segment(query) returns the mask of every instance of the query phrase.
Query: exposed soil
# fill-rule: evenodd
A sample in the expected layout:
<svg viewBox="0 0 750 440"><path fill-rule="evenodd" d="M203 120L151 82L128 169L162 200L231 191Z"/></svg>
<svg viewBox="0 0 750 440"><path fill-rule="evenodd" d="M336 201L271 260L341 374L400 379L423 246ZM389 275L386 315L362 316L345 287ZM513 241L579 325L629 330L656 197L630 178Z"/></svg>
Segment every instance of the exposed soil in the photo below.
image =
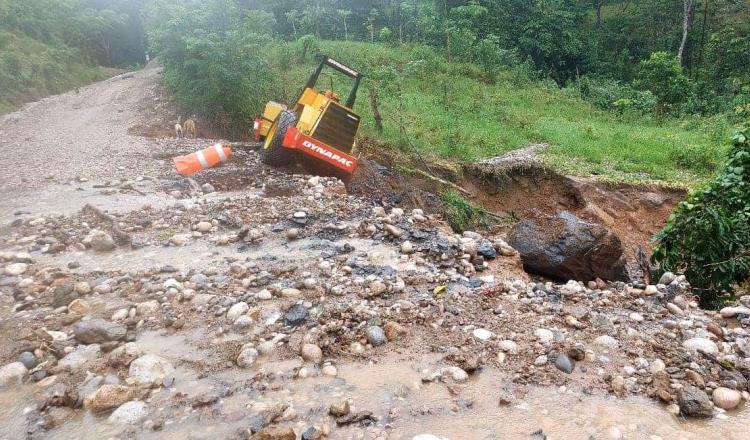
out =
<svg viewBox="0 0 750 440"><path fill-rule="evenodd" d="M547 146L539 145L511 152L507 155L468 165L461 171L435 164L416 164L420 169L445 180L456 182L466 198L478 204L491 214L486 220L485 230L502 237L520 220L532 218L547 229L561 227L556 215L564 210L570 212L582 219L603 225L616 234L622 242L630 272L636 279L644 276L638 257L639 251L649 258L652 237L663 227L675 204L687 195L683 188L646 184L637 184L561 175L543 164L536 154ZM443 191L456 191L452 187L416 174L400 174L379 163L394 165L403 162L383 150L371 153L375 160L366 160L355 178L357 183L349 189L354 193L370 197L382 202L401 203L439 213L442 209L442 203L436 195Z"/></svg>
<svg viewBox="0 0 750 440"><path fill-rule="evenodd" d="M562 176L546 168L534 169L515 168L501 175L501 179L493 179L493 175L482 174L466 177L461 184L476 195L474 199L487 209L499 215L516 220L532 218L549 227L554 227L556 214L562 211L568 211L585 220L604 225L618 236L622 243L631 273L642 275L637 257L639 248L648 258L653 235L663 227L675 204L687 195L684 189L642 184L615 183L587 178ZM513 224L506 224L506 230Z"/></svg>
<svg viewBox="0 0 750 440"><path fill-rule="evenodd" d="M175 113L161 89L159 68L153 67L27 106L0 121L2 148L29 154L4 155L0 163L12 172L0 176L0 295L0 428L6 438L277 438L392 439L557 438L744 438L750 426L747 386L750 370L748 317L744 308L723 315L699 309L683 276L672 276L644 289L626 283L534 282L523 272L518 254L502 240L506 225L455 235L438 216L415 208L437 209L441 183L400 174L366 160L348 187L336 178L307 175L301 168L274 169L263 166L253 148L237 148L229 163L188 178L175 174L170 158L208 147L214 139L176 139L171 131ZM635 231L641 215L652 226L679 194L657 189L648 192L552 175L513 174L505 187L471 176L460 182L491 210L512 218L565 208L586 216L593 206ZM700 388L706 422L686 422L676 414L697 415L676 400L689 385ZM719 386L740 400L730 411L716 407L708 400ZM431 172L447 178L450 173L435 165ZM115 384L125 397L107 395ZM133 133L162 134L154 139Z"/></svg>

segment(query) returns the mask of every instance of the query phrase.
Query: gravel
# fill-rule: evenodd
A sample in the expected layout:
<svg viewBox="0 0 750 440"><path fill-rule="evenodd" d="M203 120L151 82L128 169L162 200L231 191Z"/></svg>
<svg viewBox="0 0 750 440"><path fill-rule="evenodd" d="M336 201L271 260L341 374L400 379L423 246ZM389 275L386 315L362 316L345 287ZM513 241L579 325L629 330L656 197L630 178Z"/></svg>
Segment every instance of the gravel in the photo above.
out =
<svg viewBox="0 0 750 440"><path fill-rule="evenodd" d="M498 388L493 389L491 406L482 401L487 376L512 378L501 400L525 406L527 387L554 386L561 399L576 395L584 402L604 394L649 396L669 403L693 418L713 415L712 399L718 408L732 408L748 381L742 374L750 363L750 343L745 313L750 297L719 315L699 309L682 275L674 275L653 286L575 280L565 283L530 281L521 269L519 254L494 232L453 234L444 223L420 210L392 208L393 200L372 201L348 194L338 179L289 173L261 166L256 153L237 148L231 162L188 179L174 175L170 157L203 148L207 140L150 139L127 135L126 130L143 122L160 103L149 88L157 73L148 71L109 84L115 91L94 99L98 86L38 105L39 112L24 112L0 123L0 131L14 131L0 141L19 149L21 137L30 136L28 158L0 157L0 163L31 161L28 180L0 178L9 196L2 199L11 233L1 236L0 279L12 294L2 297L11 312L4 324L13 340L0 340L0 354L17 365L4 367L10 386L29 381L42 402L34 405L29 394L20 399L30 412L25 420L54 420L55 411L69 411L105 384L122 387L105 406L109 412L127 403L135 410L133 436L165 428L216 429L212 437L247 437L250 433L221 431L244 419L243 427L295 426L298 435L357 436L384 438L391 432L415 432L412 421L444 427L446 418L463 424L462 411L496 407ZM336 431L335 420L319 418L320 407L345 396L355 404L346 433ZM376 393L395 407L382 421L365 416L372 391L356 385L357 381L387 381ZM44 145L48 127L19 136L15 127L30 128L43 119L55 124L67 122L85 138L65 132L53 146ZM410 379L416 371L444 398L422 405L414 397L421 385ZM104 253L91 250L92 230L108 234L119 246ZM87 202L116 219L116 224L80 209ZM288 189L282 196L268 196L266 189L280 183ZM48 181L41 160L61 167ZM203 393L209 394L198 411L190 405ZM593 427L586 434L597 438L610 431ZM124 245L115 229L132 238L134 246ZM107 115L81 128L81 118ZM13 204L33 213L14 215ZM75 105L105 107L76 112ZM170 127L171 119L156 119L154 123ZM116 108L143 104L143 111Z"/></svg>

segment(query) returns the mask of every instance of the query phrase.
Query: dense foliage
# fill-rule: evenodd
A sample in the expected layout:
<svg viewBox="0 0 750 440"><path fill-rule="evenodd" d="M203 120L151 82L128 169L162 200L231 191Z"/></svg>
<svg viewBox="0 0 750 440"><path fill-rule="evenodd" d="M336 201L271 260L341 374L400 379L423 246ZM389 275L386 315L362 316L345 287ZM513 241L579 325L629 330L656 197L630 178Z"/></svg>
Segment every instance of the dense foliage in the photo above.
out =
<svg viewBox="0 0 750 440"><path fill-rule="evenodd" d="M174 1L156 0L150 3L146 12L148 35L152 50L159 54L166 69L166 81L182 104L189 109L208 115L229 131L247 121L256 114L263 104L275 96L275 81L262 51L271 40L270 33L275 21L270 14L261 11L241 9L236 1L218 0L210 2L191 0L182 1L176 6Z"/></svg>
<svg viewBox="0 0 750 440"><path fill-rule="evenodd" d="M145 0L0 0L0 112L11 108L15 104L82 85L103 77L105 73L96 66L120 67L136 65L144 62L145 44L140 18L140 10Z"/></svg>
<svg viewBox="0 0 750 440"><path fill-rule="evenodd" d="M475 61L486 67L487 79L491 81L494 64L501 53L514 51L518 62L530 61L543 77L549 77L561 85L589 76L593 82L601 80L631 84L640 91L649 91L660 100L654 109L672 114L709 114L733 109L750 101L750 3L746 0L414 0L282 0L271 2L260 0L241 0L242 7L268 10L276 17L275 29L282 36L293 39L310 33L321 39L354 39L395 44L422 43L441 49L448 60ZM665 82L674 87L662 89ZM663 73L668 78L655 78Z"/></svg>
<svg viewBox="0 0 750 440"><path fill-rule="evenodd" d="M256 14L253 25L269 29L271 37L294 41L302 38L320 40L356 40L398 45L418 43L434 47L449 61L478 63L483 69L483 81L495 82L500 66L514 64L541 78L549 78L561 86L586 81L582 96L601 108L627 112L685 115L728 114L750 102L750 0L346 0L205 0L200 2L187 0L0 0L0 46L10 59L0 69L7 73L19 63L18 39L31 38L50 47L50 59L44 67L32 62L26 66L26 80L1 89L5 95L21 93L46 78L60 76L48 65L55 64L63 73L77 65L127 66L143 62L145 53L141 18L147 8L151 19L150 33L155 36L173 15L206 17L204 12L224 7L237 17ZM259 33L257 27L244 36L243 20L233 19L216 23L212 47L254 44L248 40ZM196 31L165 26L181 35ZM200 24L200 17L181 22L186 25ZM191 36L198 40L210 36L196 33ZM163 46L155 39L153 49L157 51ZM257 15L258 10L268 12L270 17ZM154 16L153 11L164 12L165 16ZM657 98L654 103L646 92Z"/></svg>
<svg viewBox="0 0 750 440"><path fill-rule="evenodd" d="M0 28L19 33L43 43L55 46L61 45L80 51L79 56L90 58L99 65L112 67L138 64L144 61L145 43L140 15L145 0L0 0Z"/></svg>
<svg viewBox="0 0 750 440"><path fill-rule="evenodd" d="M655 236L656 245L652 259L659 264L662 271L683 272L700 294L701 302L707 305L717 305L723 293L731 290L734 284L750 280L750 130L746 128L733 136L729 158L722 172L709 184L693 193L677 206L664 229Z"/></svg>

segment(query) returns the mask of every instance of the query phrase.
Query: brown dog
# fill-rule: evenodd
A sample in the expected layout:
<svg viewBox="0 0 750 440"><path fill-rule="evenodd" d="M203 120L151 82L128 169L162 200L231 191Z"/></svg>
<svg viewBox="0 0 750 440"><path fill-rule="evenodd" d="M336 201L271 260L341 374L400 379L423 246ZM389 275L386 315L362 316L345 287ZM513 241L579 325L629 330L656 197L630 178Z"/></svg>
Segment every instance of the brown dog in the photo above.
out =
<svg viewBox="0 0 750 440"><path fill-rule="evenodd" d="M186 120L184 124L185 135L194 138L196 137L196 130L195 115L193 115L191 119Z"/></svg>

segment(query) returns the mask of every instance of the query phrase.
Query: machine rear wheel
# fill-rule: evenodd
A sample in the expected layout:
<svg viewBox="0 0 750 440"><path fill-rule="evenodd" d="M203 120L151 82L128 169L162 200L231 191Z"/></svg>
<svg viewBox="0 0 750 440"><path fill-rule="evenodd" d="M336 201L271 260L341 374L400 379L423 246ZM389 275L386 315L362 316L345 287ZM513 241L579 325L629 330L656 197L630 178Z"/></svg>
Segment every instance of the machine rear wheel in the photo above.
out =
<svg viewBox="0 0 750 440"><path fill-rule="evenodd" d="M297 114L289 110L284 110L278 116L274 122L266 138L260 153L261 161L265 164L273 166L282 166L291 164L294 160L294 152L282 146L283 139L288 129L296 125L297 119Z"/></svg>

